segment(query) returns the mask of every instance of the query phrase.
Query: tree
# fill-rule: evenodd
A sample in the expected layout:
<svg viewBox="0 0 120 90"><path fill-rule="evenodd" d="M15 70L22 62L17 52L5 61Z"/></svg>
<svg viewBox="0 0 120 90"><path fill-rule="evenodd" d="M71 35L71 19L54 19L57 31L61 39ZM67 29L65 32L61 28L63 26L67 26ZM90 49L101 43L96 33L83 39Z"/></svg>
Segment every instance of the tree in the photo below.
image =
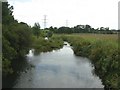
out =
<svg viewBox="0 0 120 90"><path fill-rule="evenodd" d="M33 34L38 37L39 37L40 33L40 24L39 23L35 23L33 27Z"/></svg>
<svg viewBox="0 0 120 90"><path fill-rule="evenodd" d="M85 29L87 33L91 32L91 26L89 25L85 25Z"/></svg>
<svg viewBox="0 0 120 90"><path fill-rule="evenodd" d="M13 6L9 6L11 5L7 3L9 2L3 2L2 5L2 24L7 25L11 24L11 22L14 22L14 18L12 14L13 13L12 9L13 11Z"/></svg>
<svg viewBox="0 0 120 90"><path fill-rule="evenodd" d="M28 50L30 49L32 40L31 37L32 36L31 29L27 24L23 23L18 23L17 20L16 21L12 15L12 11L13 7L8 4L8 2L4 2L3 4L2 2L2 17L3 15L2 19L3 23L2 21L2 51L3 49L2 54L2 60L3 76L10 74L13 70L13 73L17 67L19 63L18 58L20 57L24 57ZM16 62L18 63L15 63Z"/></svg>

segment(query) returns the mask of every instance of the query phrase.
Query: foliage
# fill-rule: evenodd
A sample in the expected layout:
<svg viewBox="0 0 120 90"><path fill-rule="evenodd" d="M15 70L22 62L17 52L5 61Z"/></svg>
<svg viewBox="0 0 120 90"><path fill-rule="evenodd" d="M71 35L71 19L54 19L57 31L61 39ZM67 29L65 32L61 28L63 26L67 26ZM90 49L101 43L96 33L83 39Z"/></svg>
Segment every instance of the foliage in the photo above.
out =
<svg viewBox="0 0 120 90"><path fill-rule="evenodd" d="M47 29L49 30L41 30L40 27L39 23L35 23L33 27L32 28L25 23L23 22L18 23L18 21L14 19L14 16L12 15L13 11L13 7L11 6L6 2L5 1L2 5L2 33L3 31L2 40L2 47L3 51L2 56L2 62L3 76L7 77L6 76L15 72L15 67L16 69L19 65L18 57L24 57L30 48L34 48L36 52L44 52L51 51L54 49L58 49L62 47L63 45L63 40L68 41L72 46L75 54L87 57L89 57L92 61L95 66L96 73L102 78L103 83L105 86L105 88L111 88L115 90L120 87L120 64L120 60L119 56L120 52L118 49L118 40L116 37L117 34L114 37L113 33L117 33L119 32L113 30L109 30L109 28L105 28L103 27L96 29L93 28L89 25L78 25L74 27L70 28L71 27L59 27L61 28L51 27ZM72 33L87 33L85 34L76 34L72 35ZM89 33L104 33L102 34L87 34ZM62 35L54 35L53 33L64 34ZM46 37L52 37L47 40L43 38ZM105 34L109 34L113 34L113 35L102 35ZM68 34L70 35L66 35L66 33Z"/></svg>
<svg viewBox="0 0 120 90"><path fill-rule="evenodd" d="M24 56L27 52L31 46L30 46L32 41L32 37L31 37L32 35L30 27L26 24L21 22L22 23L18 23L15 19L14 21L14 17L12 15L12 11L13 7L11 6L6 2L5 1L2 5L2 12L3 10L2 17L3 15L2 20L2 28L3 26L2 31L3 32L2 39L2 50L3 48L2 57L2 62L3 76L5 76L13 72L14 72L15 68L17 68L15 64L20 64L18 63L14 63L17 59L17 58L21 57L25 57Z"/></svg>
<svg viewBox="0 0 120 90"><path fill-rule="evenodd" d="M119 83L120 85L120 76L119 78L120 74L120 60L119 56L120 52L118 49L118 42L117 33L114 37L114 34L113 36L109 35L97 35L99 36L95 35L91 34L92 35L88 34L87 35L83 34L85 35L79 34L76 35L74 34L70 35L61 35L62 38L66 38L67 41L70 42L73 48L75 54L80 56L84 56L90 58L95 67L95 71L97 75L99 75L102 80L103 84L105 85L105 89L115 90L119 90L120 86ZM113 39L110 39L111 38Z"/></svg>
<svg viewBox="0 0 120 90"><path fill-rule="evenodd" d="M38 37L39 37L40 33L40 24L39 23L35 23L33 27L32 26L33 31L32 29L34 35Z"/></svg>
<svg viewBox="0 0 120 90"><path fill-rule="evenodd" d="M48 38L52 37L53 33L50 31L47 32L47 36Z"/></svg>
<svg viewBox="0 0 120 90"><path fill-rule="evenodd" d="M42 37L37 38L35 37L34 36L33 48L35 49L36 53L40 52L44 52L51 51L54 49L58 49L62 47L63 46L63 42L62 39L61 39L58 37L53 37L47 40L46 40Z"/></svg>
<svg viewBox="0 0 120 90"><path fill-rule="evenodd" d="M59 27L58 29L54 27L54 29L52 26L49 28L48 29L53 32L59 34L65 34L78 33L91 33L104 34L111 34L118 33L118 30L110 30L107 26L106 28L102 27L96 29L92 27L89 25L76 25L76 26L69 28L71 27Z"/></svg>

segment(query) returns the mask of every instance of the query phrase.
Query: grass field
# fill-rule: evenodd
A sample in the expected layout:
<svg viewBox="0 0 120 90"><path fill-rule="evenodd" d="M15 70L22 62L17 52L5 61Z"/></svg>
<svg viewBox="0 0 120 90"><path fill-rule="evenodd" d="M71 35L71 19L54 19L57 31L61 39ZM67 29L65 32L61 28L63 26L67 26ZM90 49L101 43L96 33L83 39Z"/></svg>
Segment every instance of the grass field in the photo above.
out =
<svg viewBox="0 0 120 90"><path fill-rule="evenodd" d="M116 34L64 34L60 35L56 35L64 40L68 41L71 45L73 48L73 52L74 50L75 55L87 57L91 60L95 67L95 73L101 78L103 83L105 86L105 88L112 88L109 90L119 90L120 86L120 60L119 56L120 52L118 49L118 35Z"/></svg>
<svg viewBox="0 0 120 90"><path fill-rule="evenodd" d="M93 42L97 40L100 40L108 42L106 43L111 42L118 45L118 34L63 34L63 36L69 36L73 38L79 38L77 39L82 38L91 42ZM58 34L58 36L59 36L59 35Z"/></svg>

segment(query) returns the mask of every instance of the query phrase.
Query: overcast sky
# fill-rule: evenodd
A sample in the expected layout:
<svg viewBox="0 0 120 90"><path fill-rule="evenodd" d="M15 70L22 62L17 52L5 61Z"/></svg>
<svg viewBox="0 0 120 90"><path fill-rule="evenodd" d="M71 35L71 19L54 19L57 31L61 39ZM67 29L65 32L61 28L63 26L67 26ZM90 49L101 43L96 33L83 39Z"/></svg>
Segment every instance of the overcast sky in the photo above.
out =
<svg viewBox="0 0 120 90"><path fill-rule="evenodd" d="M8 0L9 3L14 6L14 14L13 12L15 19L16 19L20 22L22 21L27 23L32 26L33 26L35 22L39 22L41 26L42 29L43 27L43 23L44 15L47 15L47 27L52 26L60 27L61 26L66 26L66 19L68 22L68 26L70 27L81 24L84 25L88 24L95 28L100 27L110 27L110 29L117 29L118 27L118 1L120 0Z"/></svg>

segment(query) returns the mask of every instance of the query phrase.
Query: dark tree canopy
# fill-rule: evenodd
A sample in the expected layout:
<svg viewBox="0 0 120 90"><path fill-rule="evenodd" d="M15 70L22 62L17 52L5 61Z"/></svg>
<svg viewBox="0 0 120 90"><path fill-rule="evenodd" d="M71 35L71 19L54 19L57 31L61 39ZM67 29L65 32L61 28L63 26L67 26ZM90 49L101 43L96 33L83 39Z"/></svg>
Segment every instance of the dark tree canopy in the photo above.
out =
<svg viewBox="0 0 120 90"><path fill-rule="evenodd" d="M58 34L65 33L63 34L67 33L65 34L78 33L96 33L107 34L111 34L118 33L118 30L110 30L109 27L104 28L106 27L101 27L96 29L92 27L89 25L76 25L76 26L69 28L71 27L64 27L56 28L51 26L51 27L47 29L55 33L60 33Z"/></svg>
<svg viewBox="0 0 120 90"><path fill-rule="evenodd" d="M32 26L33 32L33 34L38 37L39 37L40 33L40 24L39 23L35 23L33 27Z"/></svg>
<svg viewBox="0 0 120 90"><path fill-rule="evenodd" d="M13 73L15 68L17 67L14 67L18 65L14 65L17 63L14 63L16 59L20 57L24 57L25 53L26 54L30 47L32 39L31 40L32 32L31 34L31 29L27 24L22 22L20 23L18 23L18 21L14 19L13 14L12 16L13 10L12 12L13 8L13 7L8 4L8 2L4 2L3 4L2 2L2 35L3 33L2 38L2 48L3 50L2 55L2 59L3 63L2 61L3 72L3 76L7 75L9 73Z"/></svg>

